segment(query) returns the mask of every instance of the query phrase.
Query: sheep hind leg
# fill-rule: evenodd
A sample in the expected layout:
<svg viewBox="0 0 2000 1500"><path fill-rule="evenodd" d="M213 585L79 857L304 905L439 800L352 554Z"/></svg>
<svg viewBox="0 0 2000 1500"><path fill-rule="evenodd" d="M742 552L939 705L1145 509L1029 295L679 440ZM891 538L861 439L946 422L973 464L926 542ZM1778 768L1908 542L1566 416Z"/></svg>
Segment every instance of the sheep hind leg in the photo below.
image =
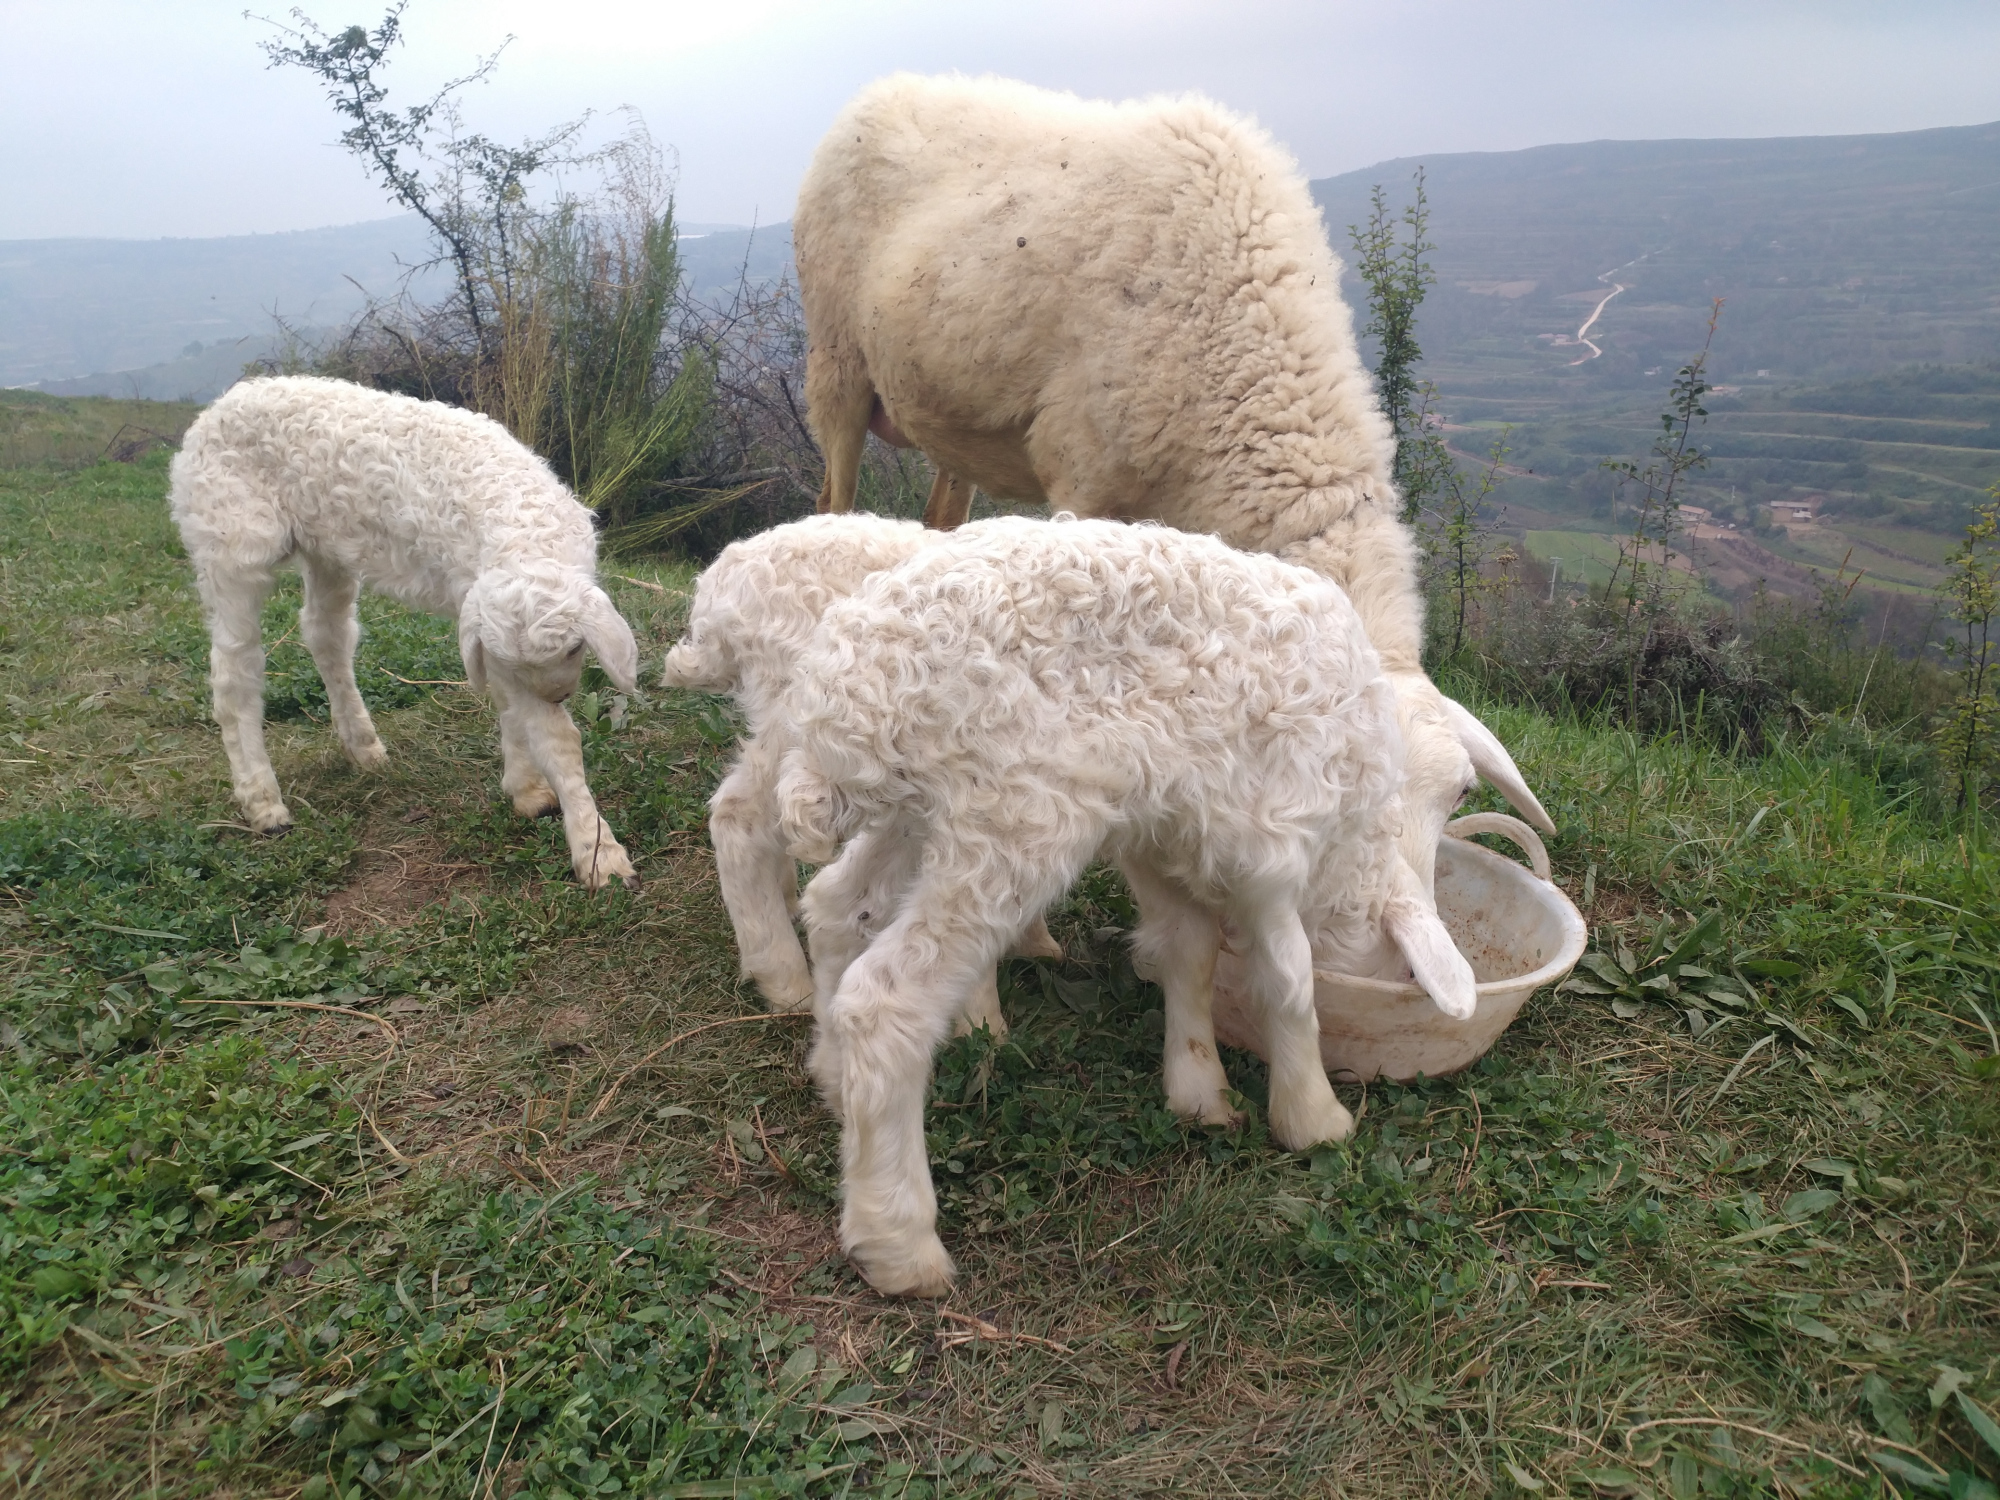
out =
<svg viewBox="0 0 2000 1500"><path fill-rule="evenodd" d="M1269 1121L1272 1137L1287 1149L1300 1152L1320 1143L1346 1140L1354 1133L1354 1119L1336 1097L1321 1060L1310 945L1297 909L1293 905L1253 903L1237 913L1246 941L1248 987L1263 1024L1270 1075Z"/></svg>
<svg viewBox="0 0 2000 1500"><path fill-rule="evenodd" d="M233 798L246 823L258 833L279 834L290 828L292 819L282 799L265 743L263 718L264 654L261 644L261 610L275 583L269 572L253 571L221 575L202 569L197 579L211 640L211 684L214 715L219 726L231 772Z"/></svg>
<svg viewBox="0 0 2000 1500"><path fill-rule="evenodd" d="M940 1296L949 1291L955 1269L936 1232L936 1201L925 1150L923 1112L931 1055L1021 924L1006 912L1037 909L1066 885L1096 847L1094 836L1069 867L1041 871L1018 869L996 889L993 862L947 848L910 889L896 918L849 968L822 1014L810 1067L829 1095L841 1099L843 1184L842 1247L873 1287L889 1295ZM1040 873L1055 877L1054 889L1024 890Z"/></svg>
<svg viewBox="0 0 2000 1500"><path fill-rule="evenodd" d="M818 513L852 511L855 502L861 459L877 399L868 375L857 359L843 359L816 347L808 352L806 387L809 425L820 444L826 464L824 480L815 506Z"/></svg>
<svg viewBox="0 0 2000 1500"><path fill-rule="evenodd" d="M373 769L389 759L356 684L353 660L359 639L357 608L360 581L333 563L304 556L301 560L304 597L299 619L302 638L312 656L327 693L331 719L347 758L359 769Z"/></svg>
<svg viewBox="0 0 2000 1500"><path fill-rule="evenodd" d="M915 875L923 847L922 830L897 821L866 829L850 841L837 860L818 871L801 895L800 910L806 925L811 959L815 1009L822 1017L849 968L894 918ZM828 1095L829 1106L839 1112L838 1097Z"/></svg>
<svg viewBox="0 0 2000 1500"><path fill-rule="evenodd" d="M1170 1109L1211 1126L1240 1126L1243 1116L1227 1103L1228 1080L1217 1053L1212 1020L1212 979L1221 937L1216 915L1200 906L1142 862L1128 858L1121 866L1143 917L1133 938L1134 968L1161 984L1164 992L1166 1033L1163 1054L1163 1082Z"/></svg>
<svg viewBox="0 0 2000 1500"><path fill-rule="evenodd" d="M939 467L936 472L922 520L927 528L944 531L955 529L968 521L975 487L967 480Z"/></svg>
<svg viewBox="0 0 2000 1500"><path fill-rule="evenodd" d="M710 804L710 832L722 894L735 932L743 973L757 984L774 1011L803 1011L813 1003L813 982L791 920L791 898L797 871L779 830L771 758L754 739L719 787Z"/></svg>

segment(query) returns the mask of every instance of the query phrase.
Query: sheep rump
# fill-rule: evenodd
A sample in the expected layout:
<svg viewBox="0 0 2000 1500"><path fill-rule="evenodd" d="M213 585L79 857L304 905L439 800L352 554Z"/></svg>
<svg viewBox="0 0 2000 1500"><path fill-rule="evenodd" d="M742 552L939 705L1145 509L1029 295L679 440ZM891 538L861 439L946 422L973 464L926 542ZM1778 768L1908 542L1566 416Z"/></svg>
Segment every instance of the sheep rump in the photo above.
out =
<svg viewBox="0 0 2000 1500"><path fill-rule="evenodd" d="M812 517L729 544L697 580L686 632L666 655L661 682L670 687L731 694L746 718L746 742L710 802L710 832L722 894L731 918L743 972L757 983L774 1010L801 1010L813 1002L814 984L790 919L796 903L796 867L778 825L776 784L782 757L792 742L791 725L780 709L808 644L828 607L855 592L868 578L907 559L937 536L916 523L852 512ZM994 986L985 985L961 1021L1006 1035ZM1037 916L1017 949L1025 956L1058 957L1062 954Z"/></svg>
<svg viewBox="0 0 2000 1500"><path fill-rule="evenodd" d="M413 609L455 618L470 686L495 698L505 761L502 786L524 816L562 810L574 870L589 887L635 879L631 861L599 814L584 777L580 737L562 704L578 684L587 643L622 690L635 688L636 643L596 578L593 518L536 455L483 415L334 380L284 377L241 382L202 412L171 465L170 507L195 572L210 638L214 707L230 763L235 801L248 823L261 832L280 832L291 823L265 749L262 723L263 657L258 616L281 566L295 562L305 579L300 633L326 686L334 728L351 762L366 769L387 759L353 676L358 591L366 585Z"/></svg>

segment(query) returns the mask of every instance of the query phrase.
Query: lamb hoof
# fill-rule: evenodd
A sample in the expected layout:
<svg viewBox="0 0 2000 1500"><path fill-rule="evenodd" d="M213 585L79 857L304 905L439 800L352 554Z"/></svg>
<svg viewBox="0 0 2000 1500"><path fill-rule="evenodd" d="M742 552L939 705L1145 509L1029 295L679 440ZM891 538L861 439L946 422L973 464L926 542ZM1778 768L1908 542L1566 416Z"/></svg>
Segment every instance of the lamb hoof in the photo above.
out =
<svg viewBox="0 0 2000 1500"><path fill-rule="evenodd" d="M814 988L810 978L791 981L769 982L761 980L756 981L773 1013L797 1013L811 1010L814 999Z"/></svg>
<svg viewBox="0 0 2000 1500"><path fill-rule="evenodd" d="M243 821L254 831L263 835L275 837L288 833L293 825L293 820L288 810L281 801L243 809Z"/></svg>
<svg viewBox="0 0 2000 1500"><path fill-rule="evenodd" d="M1168 1098L1169 1108L1177 1115L1205 1126L1234 1130L1241 1128L1245 1120L1243 1113L1230 1106L1223 1095L1219 1092L1191 1099Z"/></svg>
<svg viewBox="0 0 2000 1500"><path fill-rule="evenodd" d="M578 880L587 890L601 890L615 878L629 890L640 889L640 879L621 846L612 843L607 846L601 846L595 857L577 861L573 865Z"/></svg>
<svg viewBox="0 0 2000 1500"><path fill-rule="evenodd" d="M885 1296L941 1298L950 1294L955 1277L955 1265L935 1233L925 1233L909 1245L855 1245L846 1252L871 1286Z"/></svg>
<svg viewBox="0 0 2000 1500"><path fill-rule="evenodd" d="M1000 1006L996 981L989 976L971 998L953 1025L952 1035L956 1037L968 1035L982 1027L987 1028L996 1042L1004 1041L1008 1034L1008 1026Z"/></svg>
<svg viewBox="0 0 2000 1500"><path fill-rule="evenodd" d="M386 764L389 758L388 753L382 743L377 739L358 747L344 747L350 761L357 769L366 771L376 769Z"/></svg>
<svg viewBox="0 0 2000 1500"><path fill-rule="evenodd" d="M638 890L638 874L620 842L612 837L612 830L599 824L598 829L598 847L589 854L578 854L569 862L585 890L602 890L613 880L618 880L626 890Z"/></svg>
<svg viewBox="0 0 2000 1500"><path fill-rule="evenodd" d="M1301 1108L1281 1109L1274 1100L1270 1114L1271 1136L1287 1151L1302 1152L1322 1144L1342 1142L1352 1137L1356 1128L1353 1118L1328 1089L1324 1102Z"/></svg>
<svg viewBox="0 0 2000 1500"><path fill-rule="evenodd" d="M560 810L560 802L553 789L542 787L513 794L511 803L518 815L530 820L535 820L556 815Z"/></svg>
<svg viewBox="0 0 2000 1500"><path fill-rule="evenodd" d="M1042 959L1059 960L1065 957L1065 950L1049 931L1043 918L1038 916L1019 936L1010 950L1011 956L1026 959Z"/></svg>
<svg viewBox="0 0 2000 1500"><path fill-rule="evenodd" d="M970 1035L983 1027L988 1030L995 1043L1004 1042L1009 1035L1009 1028L1004 1018L996 1011L990 1014L977 1014L967 1011L961 1013L954 1023L950 1034L954 1039Z"/></svg>

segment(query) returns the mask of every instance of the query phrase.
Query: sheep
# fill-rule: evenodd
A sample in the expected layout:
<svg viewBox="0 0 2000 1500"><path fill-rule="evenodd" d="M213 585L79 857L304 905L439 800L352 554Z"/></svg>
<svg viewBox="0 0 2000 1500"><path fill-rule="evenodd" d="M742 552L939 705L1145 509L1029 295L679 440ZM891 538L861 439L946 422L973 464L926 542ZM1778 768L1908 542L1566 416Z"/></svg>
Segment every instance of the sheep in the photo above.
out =
<svg viewBox="0 0 2000 1500"><path fill-rule="evenodd" d="M845 841L849 851L810 883L802 899L821 985L810 1071L842 1124L842 1246L874 1287L888 1294L943 1295L955 1272L937 1232L921 1122L929 1057L965 998L1027 917L1059 894L1101 849L1120 863L1142 909L1134 946L1165 984L1168 1015L1166 1091L1177 1110L1212 1114L1227 1083L1206 1030L1208 983L1225 918L1242 944L1271 1062L1271 1134L1290 1149L1348 1137L1354 1127L1320 1064L1312 971L1315 958L1361 974L1404 965L1451 1016L1472 1014L1475 980L1394 843L1403 766L1391 688L1345 594L1323 575L1163 527L1005 518L947 536L828 608L783 701L795 735L777 787L783 829L797 857L821 862ZM894 889L901 900L865 947L851 952L852 905ZM830 932L851 951L823 955L820 934ZM849 868L866 857L889 879Z"/></svg>
<svg viewBox="0 0 2000 1500"><path fill-rule="evenodd" d="M793 235L807 334L807 418L827 460L820 510L850 509L866 433L922 450L938 468L926 521L941 528L962 522L972 489L1092 516L1156 520L1308 566L1346 588L1394 686L1408 750L1403 851L1429 893L1442 826L1480 773L1541 831L1555 828L1499 740L1422 672L1422 605L1411 533L1398 521L1391 434L1359 358L1334 256L1296 164L1255 124L1196 96L1107 104L1000 79L894 75L865 88L838 117L814 156L799 195Z"/></svg>
<svg viewBox="0 0 2000 1500"><path fill-rule="evenodd" d="M743 750L711 800L709 823L720 885L737 940L743 972L756 982L775 1011L802 1010L813 1001L814 985L791 921L797 869L779 832L774 784L782 757L791 740L790 725L778 711L801 655L828 605L854 592L870 575L903 561L937 536L916 523L853 513L809 517L730 544L697 579L686 632L665 657L663 685L734 695L749 730ZM964 1018L969 1026L987 1025L999 1037L1007 1032L994 986L985 985ZM1037 914L1016 950L1025 957L1058 957L1062 954Z"/></svg>
<svg viewBox="0 0 2000 1500"><path fill-rule="evenodd" d="M229 761L235 802L249 827L280 834L292 823L264 745L260 613L281 564L296 562L305 583L299 630L326 688L333 725L347 757L362 770L383 764L387 755L355 684L356 600L364 583L412 608L455 618L469 686L498 705L505 791L520 814L533 818L561 809L575 875L588 888L637 883L631 860L599 813L585 780L579 733L562 705L578 686L586 642L621 691L636 690L637 648L631 630L596 581L593 518L536 455L483 415L335 380L286 377L244 381L199 415L171 466L170 507L192 564L210 637L213 704Z"/></svg>

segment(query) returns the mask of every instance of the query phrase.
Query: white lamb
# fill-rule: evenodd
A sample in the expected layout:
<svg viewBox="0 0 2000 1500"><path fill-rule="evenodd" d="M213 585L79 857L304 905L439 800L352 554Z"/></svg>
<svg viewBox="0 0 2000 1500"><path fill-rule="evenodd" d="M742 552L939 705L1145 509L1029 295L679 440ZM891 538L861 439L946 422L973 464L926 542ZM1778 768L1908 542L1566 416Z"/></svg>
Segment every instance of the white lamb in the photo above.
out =
<svg viewBox="0 0 2000 1500"><path fill-rule="evenodd" d="M776 782L783 755L794 737L780 706L811 636L829 605L852 594L868 577L903 561L938 536L916 523L853 513L810 517L730 544L698 578L685 635L665 656L663 685L731 694L744 715L749 730L741 753L710 802L710 832L721 890L732 921L742 966L776 1010L801 1010L812 1002L815 987L791 920L796 894L796 867L778 825ZM995 991L989 984L975 999L966 1023L1006 1034ZM1029 956L1061 956L1038 914L1018 950Z"/></svg>
<svg viewBox="0 0 2000 1500"><path fill-rule="evenodd" d="M942 1295L954 1270L937 1234L922 1119L929 1060L957 1012L1025 920L1058 895L1102 848L1120 862L1143 911L1136 947L1167 988L1167 1096L1184 1113L1215 1115L1226 1081L1207 1034L1208 983L1225 918L1241 936L1271 1064L1271 1133L1292 1149L1347 1136L1354 1127L1320 1064L1312 971L1315 958L1362 975L1404 963L1448 1014L1471 1015L1475 981L1394 842L1403 765L1391 691L1347 597L1322 575L1161 527L1003 519L950 535L829 608L784 701L798 737L778 786L783 823L799 858L825 861L843 840L856 840L803 897L821 989L812 1071L843 1125L843 1247L875 1287L891 1294ZM861 952L824 951L822 931L845 943L857 902L897 894L893 915Z"/></svg>
<svg viewBox="0 0 2000 1500"><path fill-rule="evenodd" d="M213 703L230 763L236 804L251 828L275 834L291 824L264 743L260 614L281 565L295 561L305 580L300 632L326 687L333 724L348 758L362 769L382 764L387 755L355 685L356 600L364 584L416 609L456 618L468 682L498 705L504 766L502 787L524 817L562 811L574 871L588 888L636 878L631 861L601 817L585 780L579 733L563 705L579 684L586 642L622 691L634 690L638 654L632 633L596 580L593 518L537 456L486 416L333 380L289 377L247 381L232 388L196 419L171 467L170 506L195 572L210 637Z"/></svg>
<svg viewBox="0 0 2000 1500"><path fill-rule="evenodd" d="M1477 769L1538 829L1555 829L1500 742L1463 707L1445 698L1421 669L1422 605L1410 532L1398 521L1391 434L1357 352L1335 258L1297 165L1256 125L1196 96L1111 105L1001 79L897 75L868 86L842 112L818 149L801 189L793 232L808 338L807 413L828 460L821 510L849 509L867 432L922 449L939 468L927 521L957 525L974 484L995 495L1095 516L1158 520L1308 566L1345 587L1394 685L1408 749L1404 854L1431 890L1437 840Z"/></svg>

